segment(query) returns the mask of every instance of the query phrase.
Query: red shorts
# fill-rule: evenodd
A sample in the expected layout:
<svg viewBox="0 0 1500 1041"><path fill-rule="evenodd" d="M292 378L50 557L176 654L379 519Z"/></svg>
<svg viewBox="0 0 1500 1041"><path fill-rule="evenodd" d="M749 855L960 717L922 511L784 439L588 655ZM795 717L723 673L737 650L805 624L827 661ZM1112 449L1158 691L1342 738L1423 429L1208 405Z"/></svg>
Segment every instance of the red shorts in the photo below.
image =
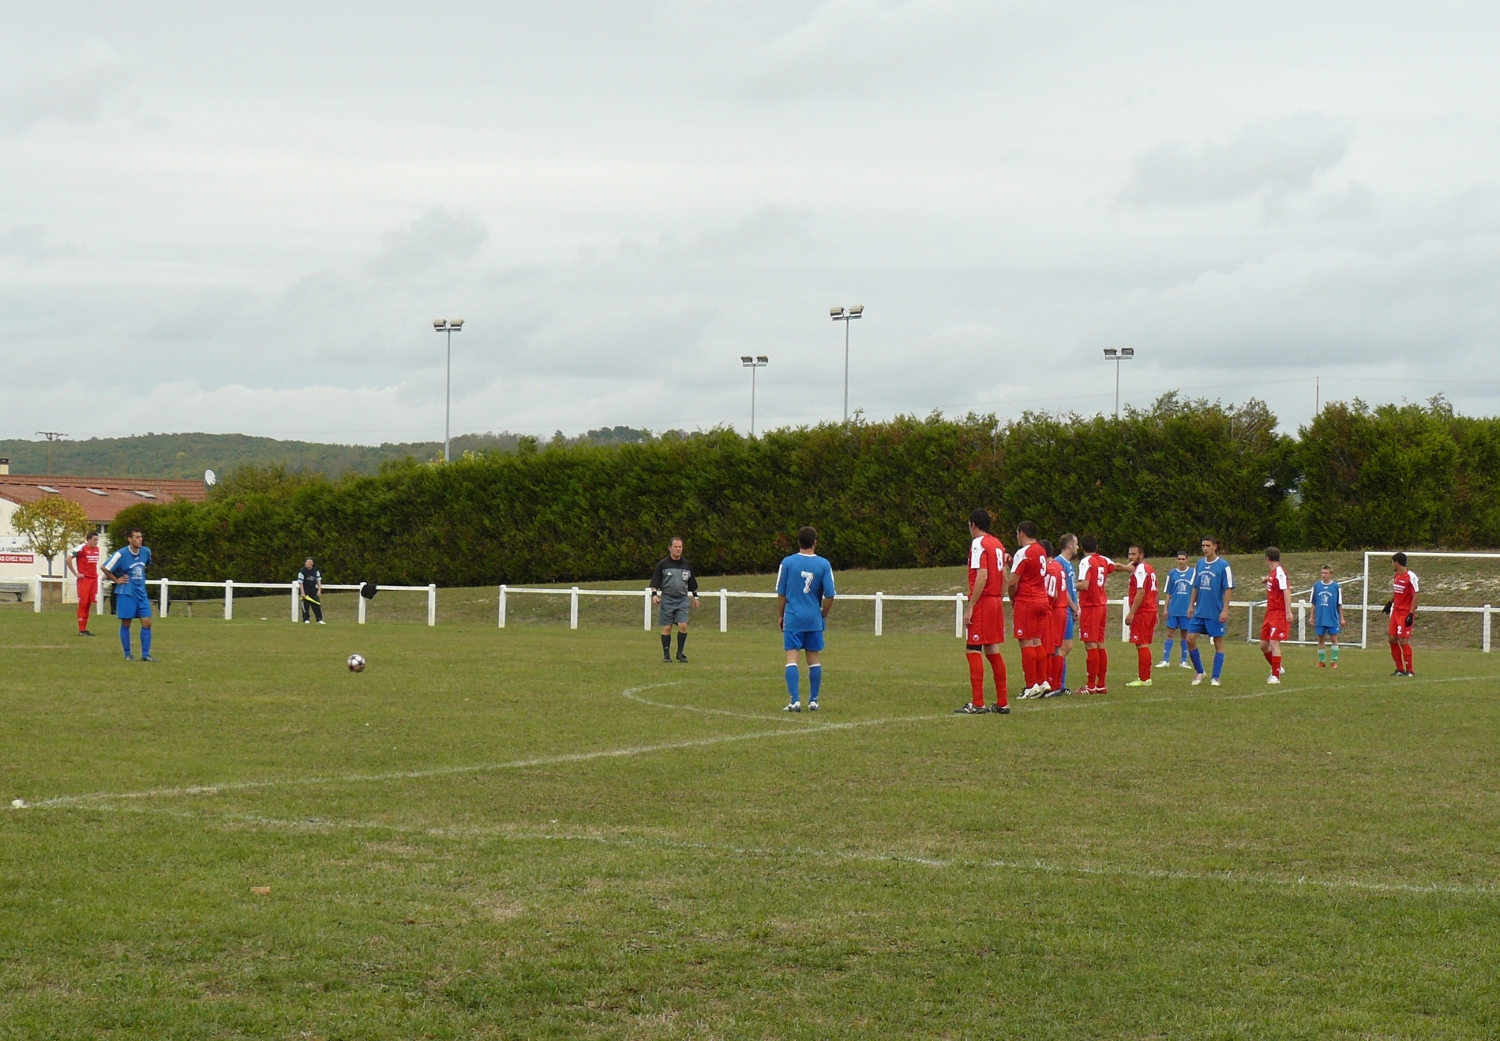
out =
<svg viewBox="0 0 1500 1041"><path fill-rule="evenodd" d="M1105 643L1108 605L1095 605L1093 606L1081 606L1078 629L1080 639L1086 643Z"/></svg>
<svg viewBox="0 0 1500 1041"><path fill-rule="evenodd" d="M1412 631L1410 626L1405 625L1406 615L1398 616L1393 612L1388 627L1388 635L1394 639L1409 639Z"/></svg>
<svg viewBox="0 0 1500 1041"><path fill-rule="evenodd" d="M999 596L981 596L973 603L973 611L966 632L966 644L970 646L999 644L1005 641L1003 603Z"/></svg>
<svg viewBox="0 0 1500 1041"><path fill-rule="evenodd" d="M1139 611L1133 617L1130 626L1129 642L1138 645L1149 645L1153 643L1155 629L1158 623L1158 616L1157 612L1147 613Z"/></svg>
<svg viewBox="0 0 1500 1041"><path fill-rule="evenodd" d="M1287 640L1289 636L1289 625L1287 617L1283 614L1268 614L1263 621L1260 636L1260 640L1279 642Z"/></svg>
<svg viewBox="0 0 1500 1041"><path fill-rule="evenodd" d="M1045 636L1051 612L1051 605L1045 601L1021 601L1012 604L1015 637L1019 640L1043 640Z"/></svg>
<svg viewBox="0 0 1500 1041"><path fill-rule="evenodd" d="M1045 628L1042 647L1049 654L1055 653L1060 649L1067 622L1067 607L1050 609L1047 625Z"/></svg>

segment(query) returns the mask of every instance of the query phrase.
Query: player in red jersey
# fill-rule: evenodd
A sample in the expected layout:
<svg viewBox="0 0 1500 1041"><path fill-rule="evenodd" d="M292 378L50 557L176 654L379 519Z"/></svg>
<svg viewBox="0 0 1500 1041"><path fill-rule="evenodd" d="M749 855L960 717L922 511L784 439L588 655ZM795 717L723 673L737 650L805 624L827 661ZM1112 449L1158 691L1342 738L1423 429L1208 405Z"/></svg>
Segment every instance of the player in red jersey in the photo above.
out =
<svg viewBox="0 0 1500 1041"><path fill-rule="evenodd" d="M1028 698L1043 696L1048 690L1046 654L1041 645L1049 619L1051 607L1045 584L1047 557L1042 546L1037 540L1035 523L1025 519L1017 527L1018 550L1012 560L1008 590L1012 603L1014 632L1021 647L1022 665L1026 686L1019 697Z"/></svg>
<svg viewBox="0 0 1500 1041"><path fill-rule="evenodd" d="M1128 604L1125 620L1130 629L1129 641L1137 647L1138 663L1138 679L1127 683L1127 687L1148 687L1152 685L1152 671L1154 633L1158 620L1158 586L1156 573L1147 561L1143 546L1137 544L1130 547L1128 559L1131 569L1127 596Z"/></svg>
<svg viewBox="0 0 1500 1041"><path fill-rule="evenodd" d="M80 636L93 636L88 627L90 610L97 596L98 586L99 536L97 532L90 532L82 545L65 559L66 569L77 577L78 604L77 615Z"/></svg>
<svg viewBox="0 0 1500 1041"><path fill-rule="evenodd" d="M1050 608L1042 644L1047 672L1048 696L1059 696L1062 692L1062 674L1064 661L1060 654L1070 602L1066 571L1056 556L1053 544L1048 540L1042 540L1041 544L1047 556L1047 561L1044 581L1049 599Z"/></svg>
<svg viewBox="0 0 1500 1041"><path fill-rule="evenodd" d="M967 657L971 687L971 702L955 711L961 714L1009 714L1006 669L999 645L1005 640L1003 604L1005 553L1004 545L989 532L991 517L987 510L980 508L972 512L969 521L971 540L969 563L969 600L964 612ZM984 659L989 661L996 687L996 704L987 711L984 702Z"/></svg>
<svg viewBox="0 0 1500 1041"><path fill-rule="evenodd" d="M1264 552L1269 571L1265 579L1267 591L1266 611L1260 635L1260 647L1272 670L1267 682L1271 684L1279 684L1279 677L1283 674L1281 642L1287 639L1289 634L1288 607L1289 580L1286 572L1279 562L1280 554L1276 547L1270 547Z"/></svg>
<svg viewBox="0 0 1500 1041"><path fill-rule="evenodd" d="M1407 555L1401 551L1393 554L1394 573L1392 589L1394 598L1385 606L1390 614L1388 633L1392 656L1398 666L1393 676L1414 677L1413 655L1410 639L1419 597L1419 585L1418 576L1407 568Z"/></svg>
<svg viewBox="0 0 1500 1041"><path fill-rule="evenodd" d="M1111 559L1098 552L1097 536L1085 535L1080 544L1085 556L1079 569L1078 582L1078 597L1080 605L1079 631L1086 650L1087 685L1079 692L1101 694L1106 692L1108 660L1104 644L1107 612L1107 595L1105 584L1107 577L1120 568Z"/></svg>

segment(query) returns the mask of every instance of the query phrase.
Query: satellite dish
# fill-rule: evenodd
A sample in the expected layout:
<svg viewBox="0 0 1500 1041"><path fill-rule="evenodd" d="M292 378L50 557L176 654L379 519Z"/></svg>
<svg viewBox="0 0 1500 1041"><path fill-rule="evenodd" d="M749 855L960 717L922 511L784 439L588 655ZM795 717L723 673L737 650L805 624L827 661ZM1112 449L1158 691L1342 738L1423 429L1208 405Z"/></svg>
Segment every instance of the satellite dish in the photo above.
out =
<svg viewBox="0 0 1500 1041"><path fill-rule="evenodd" d="M217 477L212 469L207 469L204 474L204 482L206 486L214 486L217 482Z"/></svg>

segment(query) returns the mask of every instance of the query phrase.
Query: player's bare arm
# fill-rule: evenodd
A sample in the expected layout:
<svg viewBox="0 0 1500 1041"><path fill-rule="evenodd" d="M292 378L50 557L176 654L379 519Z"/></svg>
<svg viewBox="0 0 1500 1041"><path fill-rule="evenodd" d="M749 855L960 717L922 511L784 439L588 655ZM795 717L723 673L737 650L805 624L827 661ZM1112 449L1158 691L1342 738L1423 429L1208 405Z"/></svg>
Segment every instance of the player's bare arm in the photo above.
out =
<svg viewBox="0 0 1500 1041"><path fill-rule="evenodd" d="M964 610L964 623L967 628L972 621L974 607L986 586L988 578L988 569L980 567L977 571L973 590Z"/></svg>

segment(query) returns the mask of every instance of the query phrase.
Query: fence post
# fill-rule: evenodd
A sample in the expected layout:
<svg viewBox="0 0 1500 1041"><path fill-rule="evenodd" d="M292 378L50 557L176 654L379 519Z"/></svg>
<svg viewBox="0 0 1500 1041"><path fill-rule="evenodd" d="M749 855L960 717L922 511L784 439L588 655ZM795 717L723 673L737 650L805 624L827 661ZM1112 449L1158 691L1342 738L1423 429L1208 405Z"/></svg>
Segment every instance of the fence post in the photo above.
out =
<svg viewBox="0 0 1500 1041"><path fill-rule="evenodd" d="M955 595L955 638L964 639L963 611L964 613L965 596L961 592Z"/></svg>
<svg viewBox="0 0 1500 1041"><path fill-rule="evenodd" d="M291 620L295 625L299 620L299 582L293 581L290 586L290 606Z"/></svg>
<svg viewBox="0 0 1500 1041"><path fill-rule="evenodd" d="M1298 643L1306 643L1306 605L1300 602L1297 604L1298 620Z"/></svg>
<svg viewBox="0 0 1500 1041"><path fill-rule="evenodd" d="M643 596L644 608L643 621L644 631L649 632L652 628L652 614L651 610L652 606L652 591L650 587L646 587Z"/></svg>
<svg viewBox="0 0 1500 1041"><path fill-rule="evenodd" d="M1489 653L1491 649L1491 605L1485 604L1483 610L1483 626L1482 647L1483 653Z"/></svg>
<svg viewBox="0 0 1500 1041"><path fill-rule="evenodd" d="M33 576L33 600L35 613L41 613L42 609L42 583L41 576Z"/></svg>
<svg viewBox="0 0 1500 1041"><path fill-rule="evenodd" d="M573 585L570 592L570 629L576 630L578 626L579 602L579 587Z"/></svg>
<svg viewBox="0 0 1500 1041"><path fill-rule="evenodd" d="M506 628L507 594L508 592L506 584L499 585L498 602L498 628Z"/></svg>
<svg viewBox="0 0 1500 1041"><path fill-rule="evenodd" d="M727 633L728 625L728 604L727 589L721 587L720 594L719 631L722 633Z"/></svg>
<svg viewBox="0 0 1500 1041"><path fill-rule="evenodd" d="M168 615L169 605L169 584L166 578L160 579L160 616L165 619Z"/></svg>
<svg viewBox="0 0 1500 1041"><path fill-rule="evenodd" d="M437 615L437 588L435 583L428 585L428 616L427 623L430 627L436 625Z"/></svg>
<svg viewBox="0 0 1500 1041"><path fill-rule="evenodd" d="M876 636L883 636L883 591L877 591L875 595L874 631Z"/></svg>
<svg viewBox="0 0 1500 1041"><path fill-rule="evenodd" d="M363 625L366 623L366 614L367 602L361 590L357 595L358 604L357 611L357 618L358 624Z"/></svg>
<svg viewBox="0 0 1500 1041"><path fill-rule="evenodd" d="M1129 597L1127 596L1121 600L1122 612L1122 623L1121 638L1122 642L1129 642L1129 625L1126 620L1129 610Z"/></svg>
<svg viewBox="0 0 1500 1041"><path fill-rule="evenodd" d="M1251 643L1256 642L1255 630L1253 621L1254 609L1254 602L1247 603L1247 643Z"/></svg>
<svg viewBox="0 0 1500 1041"><path fill-rule="evenodd" d="M103 581L96 581L95 609L95 613L102 616L105 610L106 594Z"/></svg>
<svg viewBox="0 0 1500 1041"><path fill-rule="evenodd" d="M233 620L233 584L232 580L226 580L224 584L225 590L224 613L224 620Z"/></svg>

